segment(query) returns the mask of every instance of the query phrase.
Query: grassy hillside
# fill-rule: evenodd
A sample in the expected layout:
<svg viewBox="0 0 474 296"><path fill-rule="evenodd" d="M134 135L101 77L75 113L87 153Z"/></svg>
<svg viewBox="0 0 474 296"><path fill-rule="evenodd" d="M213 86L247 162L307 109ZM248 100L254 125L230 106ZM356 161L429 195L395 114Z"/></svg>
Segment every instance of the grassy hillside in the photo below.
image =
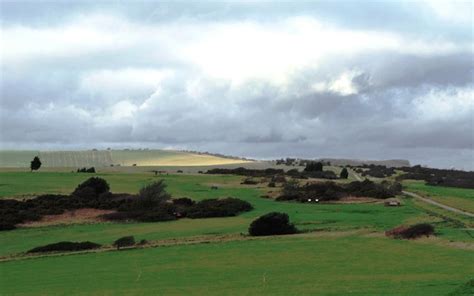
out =
<svg viewBox="0 0 474 296"><path fill-rule="evenodd" d="M127 166L137 165L138 166L199 166L229 164L242 163L246 161L240 160L186 152L162 150L98 150L76 151L5 151L0 151L0 167L12 167L27 168L34 156L39 156L42 162L42 168L63 167L75 168L82 167L93 167Z"/></svg>
<svg viewBox="0 0 474 296"><path fill-rule="evenodd" d="M251 240L180 246L151 248L147 249L50 257L1 263L0 284L5 295L146 295L345 295L446 295L467 281L474 271L473 266L465 263L472 259L470 251L448 249L443 247L371 237L306 235L302 236L280 237Z"/></svg>

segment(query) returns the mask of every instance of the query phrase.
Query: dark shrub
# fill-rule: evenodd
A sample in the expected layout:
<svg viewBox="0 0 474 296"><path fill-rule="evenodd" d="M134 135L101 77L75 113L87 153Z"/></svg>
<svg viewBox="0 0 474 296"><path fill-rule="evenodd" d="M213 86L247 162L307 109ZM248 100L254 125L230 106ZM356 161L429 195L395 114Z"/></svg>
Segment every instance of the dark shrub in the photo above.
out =
<svg viewBox="0 0 474 296"><path fill-rule="evenodd" d="M386 232L387 237L388 236L392 236L396 238L410 239L414 239L422 236L426 236L433 235L434 233L434 228L432 225L425 223L420 223L422 224L418 224L407 227L403 226L398 227Z"/></svg>
<svg viewBox="0 0 474 296"><path fill-rule="evenodd" d="M73 193L74 196L77 191L83 190L81 189L88 187L89 187L93 189L97 196L104 193L109 192L110 187L108 183L104 179L97 177L91 177L79 185L77 187Z"/></svg>
<svg viewBox="0 0 474 296"><path fill-rule="evenodd" d="M94 249L101 247L101 245L87 241L85 242L71 242L63 241L65 242L60 242L34 248L26 252L29 253L51 252L60 251L76 251Z"/></svg>
<svg viewBox="0 0 474 296"><path fill-rule="evenodd" d="M126 236L121 238L120 238L116 240L113 244L113 246L117 247L117 251L118 250L122 247L132 246L135 244L135 240L133 236Z"/></svg>
<svg viewBox="0 0 474 296"><path fill-rule="evenodd" d="M255 185L259 183L258 181L252 178L247 178L242 182L241 183L241 184L248 185Z"/></svg>
<svg viewBox="0 0 474 296"><path fill-rule="evenodd" d="M271 188L276 187L276 183L272 181L268 183L268 187L273 187Z"/></svg>
<svg viewBox="0 0 474 296"><path fill-rule="evenodd" d="M41 162L38 156L35 156L33 160L31 161L30 166L31 171L36 170L38 170L41 166L42 163Z"/></svg>
<svg viewBox="0 0 474 296"><path fill-rule="evenodd" d="M90 187L81 187L83 188L78 188L74 191L73 195L78 198L86 200L87 199L96 199L98 196L94 188Z"/></svg>
<svg viewBox="0 0 474 296"><path fill-rule="evenodd" d="M181 206L191 206L195 204L195 201L189 198L183 197L185 198L180 198L174 199L172 200L174 205Z"/></svg>
<svg viewBox="0 0 474 296"><path fill-rule="evenodd" d="M4 223L0 223L0 231L12 230L16 228L17 227L13 224L6 223L2 222Z"/></svg>
<svg viewBox="0 0 474 296"><path fill-rule="evenodd" d="M343 179L347 179L349 174L347 168L343 168L341 172L340 173L340 178Z"/></svg>
<svg viewBox="0 0 474 296"><path fill-rule="evenodd" d="M155 206L166 201L171 197L169 193L166 192L166 185L163 180L159 180L145 186L140 189L139 194L137 201L139 201L140 205L146 208Z"/></svg>
<svg viewBox="0 0 474 296"><path fill-rule="evenodd" d="M284 213L273 212L262 216L258 218L252 222L249 228L249 234L253 236L279 235L286 234L290 234L297 233L297 230L294 225L290 223L288 215Z"/></svg>
<svg viewBox="0 0 474 296"><path fill-rule="evenodd" d="M418 224L411 226L400 234L402 238L411 239L417 238L423 236L428 236L434 234L434 228L432 225L425 223L420 223L422 224Z"/></svg>
<svg viewBox="0 0 474 296"><path fill-rule="evenodd" d="M237 215L238 213L251 210L253 208L251 204L245 201L239 199L233 198L226 198L224 199L211 199L203 200L190 207L187 212L187 217L192 218L220 217L233 216Z"/></svg>
<svg viewBox="0 0 474 296"><path fill-rule="evenodd" d="M84 167L77 170L78 174L79 172L84 173L94 173L96 172L94 167L86 168Z"/></svg>
<svg viewBox="0 0 474 296"><path fill-rule="evenodd" d="M365 181L359 182L361 181L356 181L349 183L346 187L346 192L351 195L356 196L362 197L385 198L393 197L396 194L387 187L382 184L378 184L371 181L367 179L363 180Z"/></svg>
<svg viewBox="0 0 474 296"><path fill-rule="evenodd" d="M320 162L308 162L304 170L306 172L322 172L323 170L323 164Z"/></svg>

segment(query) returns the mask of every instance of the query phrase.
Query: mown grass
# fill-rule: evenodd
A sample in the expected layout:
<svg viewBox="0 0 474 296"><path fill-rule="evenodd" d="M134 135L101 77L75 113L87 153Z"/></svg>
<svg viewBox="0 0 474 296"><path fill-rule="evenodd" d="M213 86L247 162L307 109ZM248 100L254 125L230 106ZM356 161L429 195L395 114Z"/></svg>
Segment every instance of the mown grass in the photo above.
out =
<svg viewBox="0 0 474 296"><path fill-rule="evenodd" d="M0 263L0 285L4 295L350 295L445 295L467 282L474 271L473 264L465 264L473 259L472 252L425 244L381 238L349 236L341 237L309 236L295 237L291 236L252 240L182 246L165 247L50 257Z"/></svg>
<svg viewBox="0 0 474 296"><path fill-rule="evenodd" d="M417 181L411 180L409 181L405 181L404 185L407 190L415 192L439 202L459 209L474 213L474 189L470 189L449 187L437 186L425 185L425 181Z"/></svg>

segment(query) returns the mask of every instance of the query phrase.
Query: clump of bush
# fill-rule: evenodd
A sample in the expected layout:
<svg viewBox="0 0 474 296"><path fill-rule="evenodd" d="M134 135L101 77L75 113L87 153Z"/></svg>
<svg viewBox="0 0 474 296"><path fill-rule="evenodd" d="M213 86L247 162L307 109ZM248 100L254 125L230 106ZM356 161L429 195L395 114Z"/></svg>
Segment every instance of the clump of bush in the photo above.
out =
<svg viewBox="0 0 474 296"><path fill-rule="evenodd" d="M417 224L410 226L400 226L385 232L386 236L390 236L395 238L404 239L414 239L423 236L428 236L433 235L435 230L433 226L429 224L425 223L419 223L421 224Z"/></svg>
<svg viewBox="0 0 474 296"><path fill-rule="evenodd" d="M118 249L116 250L120 250L120 248L127 247L135 245L135 240L133 236L126 236L120 238L115 241L114 240L113 246L114 246Z"/></svg>
<svg viewBox="0 0 474 296"><path fill-rule="evenodd" d="M366 179L362 182L358 181L352 182L348 184L338 184L333 181L309 183L302 185L295 181L290 181L285 184L282 194L276 199L279 201L284 201L293 200L302 202L306 202L307 200L316 198L322 201L338 200L346 196L365 197L369 197L383 199L395 196L401 192L401 186L399 183L383 182L379 184Z"/></svg>
<svg viewBox="0 0 474 296"><path fill-rule="evenodd" d="M72 195L84 197L96 197L100 195L101 194L108 193L110 189L109 185L106 180L103 179L98 177L91 177L82 183L78 185L72 194ZM93 192L93 196L88 196L84 195L84 191L88 194L92 194Z"/></svg>
<svg viewBox="0 0 474 296"><path fill-rule="evenodd" d="M70 251L77 251L95 249L102 247L100 246L102 245L87 241L85 242L72 242L64 241L62 242L61 242L50 244L44 246L36 247L32 249L27 251L27 253L40 253L49 252Z"/></svg>
<svg viewBox="0 0 474 296"><path fill-rule="evenodd" d="M245 201L238 199L229 197L224 199L209 199L203 200L195 204L187 209L187 217L192 218L224 217L229 216L235 216L242 212L249 211L253 208L251 204Z"/></svg>
<svg viewBox="0 0 474 296"><path fill-rule="evenodd" d="M247 179L243 179L245 180L241 182L241 184L246 185L257 185L259 183L258 180L251 178L245 178Z"/></svg>
<svg viewBox="0 0 474 296"><path fill-rule="evenodd" d="M260 217L253 221L250 226L248 231L251 236L261 236L274 235L293 234L298 232L295 226L291 223L290 223L288 215L285 213L271 212Z"/></svg>
<svg viewBox="0 0 474 296"><path fill-rule="evenodd" d="M77 169L77 172L80 173L95 173L96 171L94 167L86 168L85 167Z"/></svg>

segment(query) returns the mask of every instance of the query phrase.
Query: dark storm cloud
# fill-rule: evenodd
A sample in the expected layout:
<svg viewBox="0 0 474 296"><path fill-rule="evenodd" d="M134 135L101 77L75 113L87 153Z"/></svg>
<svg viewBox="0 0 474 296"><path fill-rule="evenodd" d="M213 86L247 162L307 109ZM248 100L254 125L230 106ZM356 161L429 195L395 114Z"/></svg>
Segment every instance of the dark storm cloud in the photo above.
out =
<svg viewBox="0 0 474 296"><path fill-rule="evenodd" d="M365 158L407 158L416 163L473 169L473 63L471 22L464 12L450 6L440 10L430 2L422 3L331 2L309 3L200 3L187 2L171 3L107 1L103 2L82 1L73 3L56 1L51 2L2 2L2 41L6 44L1 63L2 69L0 115L2 148L19 148L163 147L202 150L264 158L287 156Z"/></svg>

